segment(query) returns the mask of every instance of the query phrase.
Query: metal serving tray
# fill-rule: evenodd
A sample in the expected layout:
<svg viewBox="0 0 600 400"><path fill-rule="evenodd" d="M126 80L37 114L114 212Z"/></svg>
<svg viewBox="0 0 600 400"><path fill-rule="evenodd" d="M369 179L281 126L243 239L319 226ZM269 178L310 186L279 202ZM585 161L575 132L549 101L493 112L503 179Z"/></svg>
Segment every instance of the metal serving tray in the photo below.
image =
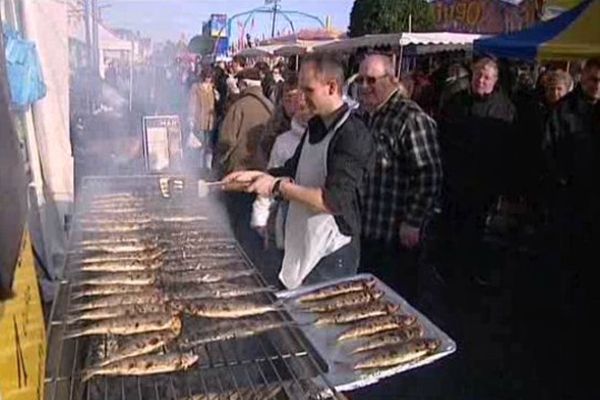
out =
<svg viewBox="0 0 600 400"><path fill-rule="evenodd" d="M334 280L319 284L304 286L295 290L282 291L277 293L277 297L283 300L285 306L320 355L328 364L327 380L339 391L349 391L373 384L384 378L398 374L408 370L432 363L456 351L456 344L451 338L384 283L371 274L360 274L352 277ZM352 324L336 325L319 325L311 324L318 314L295 309L296 302L292 298L336 283L373 278L376 282L374 287L384 291L383 299L400 306L401 313L416 316L418 322L423 328L425 337L439 340L441 344L435 352L423 358L391 368L365 373L353 370L352 366L359 356L349 354L358 344L362 344L363 340L350 341L347 343L339 344L336 339L344 331L349 328Z"/></svg>

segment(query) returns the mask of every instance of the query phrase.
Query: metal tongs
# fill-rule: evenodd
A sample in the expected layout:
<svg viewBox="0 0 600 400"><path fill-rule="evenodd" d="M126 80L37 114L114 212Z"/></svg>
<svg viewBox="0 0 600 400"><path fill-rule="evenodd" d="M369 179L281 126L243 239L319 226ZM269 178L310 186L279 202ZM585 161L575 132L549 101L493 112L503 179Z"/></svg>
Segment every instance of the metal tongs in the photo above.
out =
<svg viewBox="0 0 600 400"><path fill-rule="evenodd" d="M220 190L229 191L241 191L243 190L254 182L254 180L236 181L226 182L222 180L210 182L203 180L198 180L198 197L202 198L207 196L212 188Z"/></svg>

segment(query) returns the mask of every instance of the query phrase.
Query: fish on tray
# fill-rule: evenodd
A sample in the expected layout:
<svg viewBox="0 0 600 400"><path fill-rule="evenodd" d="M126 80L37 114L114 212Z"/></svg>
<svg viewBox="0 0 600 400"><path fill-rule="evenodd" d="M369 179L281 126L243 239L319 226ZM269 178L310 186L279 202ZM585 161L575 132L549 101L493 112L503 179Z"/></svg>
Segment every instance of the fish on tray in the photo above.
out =
<svg viewBox="0 0 600 400"><path fill-rule="evenodd" d="M90 263L76 266L72 270L76 272L123 272L146 271L153 271L157 270L162 266L162 262L158 260L125 260L123 261L110 261Z"/></svg>
<svg viewBox="0 0 600 400"><path fill-rule="evenodd" d="M342 333L337 340L342 341L367 336L394 329L411 326L416 322L417 318L411 315L386 315L386 316L371 318L358 322L353 326Z"/></svg>
<svg viewBox="0 0 600 400"><path fill-rule="evenodd" d="M74 259L73 261L79 264L92 264L105 262L136 261L153 261L158 259L165 254L165 250L156 247L154 248L146 249L142 251L138 251L125 253L109 253L93 255L83 255Z"/></svg>
<svg viewBox="0 0 600 400"><path fill-rule="evenodd" d="M118 361L102 366L85 370L82 375L82 383L95 376L101 375L118 376L136 376L156 374L172 372L188 369L198 361L199 356L192 353L169 353L171 354L149 355L143 355L129 358Z"/></svg>
<svg viewBox="0 0 600 400"><path fill-rule="evenodd" d="M372 369L383 369L393 367L413 361L414 361L434 352L441 344L439 340L434 339L420 338L399 345L386 347L382 349L374 351L357 362L353 367L355 370Z"/></svg>
<svg viewBox="0 0 600 400"><path fill-rule="evenodd" d="M399 306L397 305L386 302L373 302L369 303L342 309L337 311L326 313L321 315L316 319L315 324L319 325L332 324L344 324L370 318L394 313L399 310Z"/></svg>
<svg viewBox="0 0 600 400"><path fill-rule="evenodd" d="M176 316L169 313L161 314L150 314L133 317L129 316L113 318L93 322L81 328L75 328L69 331L64 338L73 338L83 336L108 334L121 335L130 335L147 332L160 331L168 329L173 330L181 329L181 320Z"/></svg>
<svg viewBox="0 0 600 400"><path fill-rule="evenodd" d="M267 313L268 312L279 311L283 308L277 304L263 304L251 301L236 299L230 299L226 301L219 299L208 299L200 301L185 301L177 300L172 302L172 306L176 310L196 316L210 318L240 318Z"/></svg>
<svg viewBox="0 0 600 400"><path fill-rule="evenodd" d="M170 262L163 265L162 271L167 272L176 272L195 271L219 269L236 270L247 270L248 266L237 257L229 259L207 260L202 258L197 261L186 260L185 262Z"/></svg>
<svg viewBox="0 0 600 400"><path fill-rule="evenodd" d="M180 335L180 328L177 329L160 331L129 336L119 344L117 349L112 353L98 362L94 367L104 366L111 363L124 359L150 353L160 349L170 343Z"/></svg>
<svg viewBox="0 0 600 400"><path fill-rule="evenodd" d="M353 350L351 353L355 354L373 350L392 345L402 344L414 339L422 337L424 333L423 328L419 325L414 325L409 327L396 329L378 334L368 338L366 342Z"/></svg>
<svg viewBox="0 0 600 400"><path fill-rule="evenodd" d="M301 310L306 311L320 313L326 313L336 311L344 308L356 306L363 304L367 304L376 301L381 298L384 294L382 291L375 289L357 292L351 292L320 301L307 304L300 307Z"/></svg>
<svg viewBox="0 0 600 400"><path fill-rule="evenodd" d="M299 296L297 300L302 303L309 302L331 298L340 295L353 292L358 292L367 291L375 286L375 280L371 278L369 279L363 279L344 282L327 286L313 291Z"/></svg>
<svg viewBox="0 0 600 400"><path fill-rule="evenodd" d="M228 390L217 393L196 394L179 399L181 400L216 400L220 399L235 400L271 400L276 398L284 389L280 384L269 384L267 385L258 385L254 387L240 388L236 390Z"/></svg>

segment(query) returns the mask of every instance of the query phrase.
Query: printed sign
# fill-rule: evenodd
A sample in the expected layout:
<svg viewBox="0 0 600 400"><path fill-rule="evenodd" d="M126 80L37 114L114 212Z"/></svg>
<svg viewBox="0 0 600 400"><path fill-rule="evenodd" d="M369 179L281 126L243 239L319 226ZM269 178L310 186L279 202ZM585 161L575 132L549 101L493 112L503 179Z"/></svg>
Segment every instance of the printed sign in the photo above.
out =
<svg viewBox="0 0 600 400"><path fill-rule="evenodd" d="M211 14L210 23L211 37L215 38L220 37L222 38L227 37L227 14Z"/></svg>
<svg viewBox="0 0 600 400"><path fill-rule="evenodd" d="M146 169L151 172L162 172L176 170L181 167L183 155L181 126L178 116L168 115L170 116L158 116L144 117L143 122L143 144Z"/></svg>

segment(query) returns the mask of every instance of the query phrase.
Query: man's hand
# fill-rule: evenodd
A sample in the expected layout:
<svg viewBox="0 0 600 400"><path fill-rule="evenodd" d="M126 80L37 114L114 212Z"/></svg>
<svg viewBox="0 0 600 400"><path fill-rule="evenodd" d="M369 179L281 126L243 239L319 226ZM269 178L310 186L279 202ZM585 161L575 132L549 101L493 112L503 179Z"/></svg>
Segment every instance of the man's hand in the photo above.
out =
<svg viewBox="0 0 600 400"><path fill-rule="evenodd" d="M270 197L272 194L273 188L277 178L272 177L272 176L267 174L263 174L255 179L247 188L246 191L251 193L255 193L260 196Z"/></svg>
<svg viewBox="0 0 600 400"><path fill-rule="evenodd" d="M406 248L411 249L419 245L420 241L420 228L416 228L403 222L402 221L400 228L400 240L402 245Z"/></svg>
<svg viewBox="0 0 600 400"><path fill-rule="evenodd" d="M253 182L261 176L266 174L260 171L237 171L232 173L231 173L222 179L222 189L227 191L250 192L249 187Z"/></svg>

